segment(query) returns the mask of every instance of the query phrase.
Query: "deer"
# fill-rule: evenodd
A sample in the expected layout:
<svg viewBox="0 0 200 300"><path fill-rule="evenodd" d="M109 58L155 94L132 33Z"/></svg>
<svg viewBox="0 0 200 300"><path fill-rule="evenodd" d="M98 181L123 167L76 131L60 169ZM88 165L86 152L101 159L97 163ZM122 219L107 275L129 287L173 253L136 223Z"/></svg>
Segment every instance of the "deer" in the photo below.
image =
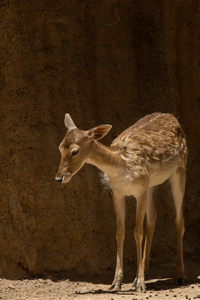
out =
<svg viewBox="0 0 200 300"><path fill-rule="evenodd" d="M123 249L125 234L125 197L132 195L136 200L136 218L134 232L134 236L136 244L137 264L137 270L135 279L133 285L137 292L145 292L146 288L145 277L148 273L151 247L157 215L152 195L154 188L169 179L170 180L176 215L175 220L177 236L177 251L176 282L183 285L184 279L183 246L184 224L183 210L182 206L185 189L187 153L188 153L185 135L178 121L172 114L166 113L153 113L145 116L123 132L108 146L99 142L110 130L112 126L107 124L98 126L86 131L78 129L68 112L65 116L64 121L67 132L59 147L61 158L59 167L55 179L59 183L68 183L75 174L82 168L85 163L94 165L103 172L106 180L112 192L113 205L116 217L116 229L117 251L116 265L114 279L109 290L113 292L117 292L121 290L123 278ZM146 222L146 234L143 248L143 227L144 219Z"/></svg>

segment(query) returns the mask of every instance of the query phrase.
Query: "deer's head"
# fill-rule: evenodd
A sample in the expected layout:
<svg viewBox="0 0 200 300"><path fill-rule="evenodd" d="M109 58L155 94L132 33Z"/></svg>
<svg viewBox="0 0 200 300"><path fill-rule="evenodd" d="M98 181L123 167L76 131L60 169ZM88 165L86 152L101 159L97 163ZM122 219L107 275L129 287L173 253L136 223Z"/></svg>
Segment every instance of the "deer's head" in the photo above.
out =
<svg viewBox="0 0 200 300"><path fill-rule="evenodd" d="M77 173L90 157L91 151L91 142L95 140L99 140L105 136L109 131L111 129L111 125L101 125L91 129L87 131L83 131L77 128L69 114L66 114L64 121L65 127L67 128L67 132L63 140L59 146L59 150L61 154L61 159L58 171L55 178L59 182L65 183L69 182L73 175Z"/></svg>

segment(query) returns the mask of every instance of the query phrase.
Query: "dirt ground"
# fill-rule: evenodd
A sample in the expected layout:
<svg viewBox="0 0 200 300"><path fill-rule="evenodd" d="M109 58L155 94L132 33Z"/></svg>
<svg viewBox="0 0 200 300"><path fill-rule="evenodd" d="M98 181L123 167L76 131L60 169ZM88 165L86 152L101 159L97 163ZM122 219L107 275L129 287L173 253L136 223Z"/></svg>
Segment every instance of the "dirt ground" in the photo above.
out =
<svg viewBox="0 0 200 300"><path fill-rule="evenodd" d="M124 284L121 292L113 293L107 291L109 285L98 284L94 284L86 282L73 282L66 280L55 282L49 280L36 279L38 280L26 280L18 281L20 280L13 281L4 279L0 281L1 288L0 299L8 300L13 299L35 300L42 299L48 300L53 299L63 299L61 300L70 299L85 299L89 300L98 299L114 300L121 299L127 300L158 299L196 299L200 298L200 283L192 284L181 287L170 286L171 281L166 278L159 281L151 280L147 282L149 288L146 293L138 293L133 290L131 284Z"/></svg>
<svg viewBox="0 0 200 300"><path fill-rule="evenodd" d="M121 291L117 293L112 293L107 291L109 285L99 284L95 284L87 282L79 282L81 281L73 282L68 280L64 280L55 282L49 279L45 280L41 279L29 280L15 280L13 281L4 279L0 280L1 289L0 294L0 299L8 300L13 299L19 299L30 300L43 299L47 300L54 299L63 299L61 300L70 299L85 299L89 300L98 299L114 300L121 299L132 300L141 299L195 299L200 298L200 282L195 284L191 282L187 286L177 287L171 284L171 279L165 278L161 280L151 280L147 281L148 289L146 293L138 293L134 291L131 284L124 284Z"/></svg>
<svg viewBox="0 0 200 300"><path fill-rule="evenodd" d="M72 276L67 279L67 275L59 273L55 275L46 274L48 277L19 280L12 280L0 279L0 299L7 300L16 299L33 300L44 299L42 300L76 299L80 300L84 299L91 300L95 299L106 300L112 300L122 299L126 300L165 299L196 299L200 298L200 270L196 262L195 258L186 260L186 271L185 282L183 286L176 285L173 277L163 277L163 274L168 275L174 267L174 264L166 263L160 263L153 267L152 276L146 281L147 287L147 293L138 293L132 288L131 277L125 278L125 281L120 292L116 293L109 292L108 289L111 283L111 273L107 273L104 275L86 278L78 276L78 279Z"/></svg>

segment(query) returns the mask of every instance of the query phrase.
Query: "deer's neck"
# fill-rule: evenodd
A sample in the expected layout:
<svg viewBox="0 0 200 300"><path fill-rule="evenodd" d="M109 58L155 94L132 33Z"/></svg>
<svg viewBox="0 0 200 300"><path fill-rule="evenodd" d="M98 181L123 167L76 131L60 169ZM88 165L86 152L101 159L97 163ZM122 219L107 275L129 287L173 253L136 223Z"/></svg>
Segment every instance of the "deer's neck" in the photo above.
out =
<svg viewBox="0 0 200 300"><path fill-rule="evenodd" d="M90 157L87 161L87 163L94 165L109 176L109 177L113 177L118 176L119 171L122 167L123 165L123 161L119 154L110 147L108 147L96 141L92 141L92 148L90 153Z"/></svg>

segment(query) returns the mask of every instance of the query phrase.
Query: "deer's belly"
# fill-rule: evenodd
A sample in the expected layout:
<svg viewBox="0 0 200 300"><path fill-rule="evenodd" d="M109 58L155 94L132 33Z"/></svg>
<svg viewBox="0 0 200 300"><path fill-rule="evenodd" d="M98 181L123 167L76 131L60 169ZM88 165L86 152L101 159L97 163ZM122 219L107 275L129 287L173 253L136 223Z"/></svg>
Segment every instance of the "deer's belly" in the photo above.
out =
<svg viewBox="0 0 200 300"><path fill-rule="evenodd" d="M171 176L175 169L176 168L171 168L167 170L154 170L150 175L149 181L149 185L147 186L151 187L162 184L163 183Z"/></svg>
<svg viewBox="0 0 200 300"><path fill-rule="evenodd" d="M149 187L149 188L164 183L172 174L175 170L177 166L167 165L169 166L165 165L164 166L160 165L153 165L155 166L151 169L150 174L136 178L129 176L120 176L113 178L112 179L108 177L108 183L110 187L113 191L125 196L129 196L132 195L136 197L140 195Z"/></svg>

